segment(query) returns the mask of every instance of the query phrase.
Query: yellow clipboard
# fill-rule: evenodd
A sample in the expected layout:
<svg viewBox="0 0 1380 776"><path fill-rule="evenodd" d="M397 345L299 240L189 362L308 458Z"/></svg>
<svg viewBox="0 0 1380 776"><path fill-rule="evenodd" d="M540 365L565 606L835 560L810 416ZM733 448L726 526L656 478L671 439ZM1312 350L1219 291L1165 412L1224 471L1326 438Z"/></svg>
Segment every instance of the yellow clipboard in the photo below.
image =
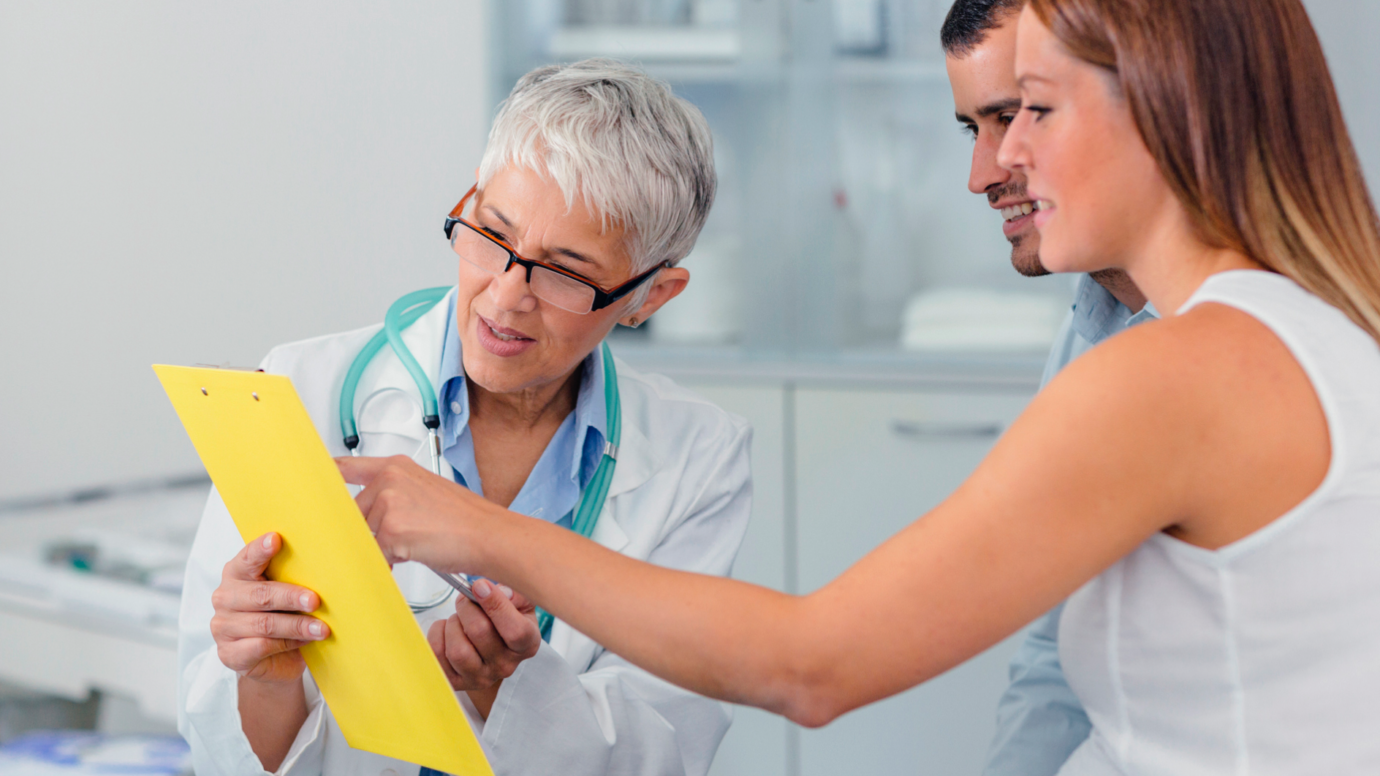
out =
<svg viewBox="0 0 1380 776"><path fill-rule="evenodd" d="M330 626L331 636L300 650L349 746L461 776L492 776L492 771L446 678L392 577L388 566L288 377L262 373L155 365L154 369L245 542L274 530L282 537L282 549L266 571L270 579L302 585L319 593L322 607L314 614Z"/></svg>

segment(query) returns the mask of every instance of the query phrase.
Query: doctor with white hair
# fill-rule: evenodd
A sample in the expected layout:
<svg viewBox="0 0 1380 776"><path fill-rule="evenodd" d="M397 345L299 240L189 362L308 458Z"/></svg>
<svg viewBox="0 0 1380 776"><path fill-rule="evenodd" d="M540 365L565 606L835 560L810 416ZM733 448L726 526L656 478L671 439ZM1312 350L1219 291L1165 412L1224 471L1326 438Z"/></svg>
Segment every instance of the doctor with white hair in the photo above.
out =
<svg viewBox="0 0 1380 776"><path fill-rule="evenodd" d="M332 455L408 456L504 508L575 530L626 556L685 571L727 575L741 543L750 509L749 426L661 376L641 374L614 358L601 343L615 325L637 326L685 289L690 273L676 264L689 253L712 205L716 185L709 128L699 111L643 72L608 60L536 69L518 82L495 119L475 183L445 221L459 282L401 332L404 348L384 348L352 369L380 326L278 346L262 362L266 372L289 375ZM436 591L437 577L402 564L394 573L497 774L705 774L731 719L729 707L669 684L630 664L501 585L478 578L472 586L478 602ZM180 725L200 774L426 774L429 770L349 747L304 664L298 647L329 636L328 626L310 615L321 603L315 591L266 579L263 571L282 543L275 533L243 542L218 494L211 492L189 561L180 624Z"/></svg>

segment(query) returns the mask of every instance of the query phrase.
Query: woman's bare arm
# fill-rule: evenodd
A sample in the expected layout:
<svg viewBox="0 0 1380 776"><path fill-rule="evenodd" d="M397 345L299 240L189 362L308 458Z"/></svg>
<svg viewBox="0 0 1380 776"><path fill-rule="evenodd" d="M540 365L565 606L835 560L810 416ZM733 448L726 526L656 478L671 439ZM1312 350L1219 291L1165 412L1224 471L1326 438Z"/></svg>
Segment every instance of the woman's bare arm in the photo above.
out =
<svg viewBox="0 0 1380 776"><path fill-rule="evenodd" d="M807 725L823 724L846 711L914 686L960 663L1014 632L1163 528L1216 525L1200 516L1220 503L1253 502L1257 513L1279 515L1318 485L1327 460L1267 494L1243 493L1241 474L1221 465L1282 437L1279 454L1289 455L1289 437L1313 427L1307 414L1292 426L1282 414L1297 409L1297 375L1279 371L1284 384L1259 386L1259 364L1236 357L1244 342L1202 336L1215 321L1206 316L1141 327L1084 356L1036 398L968 481L940 506L893 537L821 590L797 598L741 582L671 571L629 559L544 522L513 515L406 461L342 460L349 481L369 483L359 500L386 553L441 568L482 573L519 589L609 649L657 675L706 695L765 708ZM1279 361L1272 335L1248 318L1245 350L1255 345L1269 364ZM1241 383L1259 387L1252 396L1240 396Z"/></svg>

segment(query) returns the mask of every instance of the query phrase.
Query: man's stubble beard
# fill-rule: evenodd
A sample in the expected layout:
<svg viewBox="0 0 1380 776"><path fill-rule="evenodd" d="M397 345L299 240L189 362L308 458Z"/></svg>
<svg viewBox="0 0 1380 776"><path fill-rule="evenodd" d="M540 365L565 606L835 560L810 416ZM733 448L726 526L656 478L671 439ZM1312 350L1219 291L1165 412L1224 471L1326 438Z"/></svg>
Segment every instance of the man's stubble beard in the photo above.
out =
<svg viewBox="0 0 1380 776"><path fill-rule="evenodd" d="M1026 277L1041 277L1051 274L1040 262L1038 251L1040 241L1038 231L1028 226L1028 232L1007 237L1012 246L1011 262L1016 272ZM1026 185L1023 179L1010 180L1004 185L986 192L989 203L994 206L1004 198L1013 197L1024 199L1026 195Z"/></svg>
<svg viewBox="0 0 1380 776"><path fill-rule="evenodd" d="M1011 263L1014 269L1021 275L1027 277L1040 277L1052 274L1040 262L1038 247L1039 243L1038 232L1031 234L1015 235L1009 238L1012 245Z"/></svg>

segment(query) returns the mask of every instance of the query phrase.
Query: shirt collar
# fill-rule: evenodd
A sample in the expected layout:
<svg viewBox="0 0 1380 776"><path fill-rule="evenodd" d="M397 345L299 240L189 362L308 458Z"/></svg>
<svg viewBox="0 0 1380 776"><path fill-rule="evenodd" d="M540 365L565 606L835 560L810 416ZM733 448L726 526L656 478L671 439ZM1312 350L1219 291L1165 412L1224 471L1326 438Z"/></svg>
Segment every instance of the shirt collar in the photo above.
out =
<svg viewBox="0 0 1380 776"><path fill-rule="evenodd" d="M1075 294L1073 328L1076 333L1089 342L1098 343L1129 327L1147 320L1161 317L1149 301L1141 311L1134 313L1108 290L1089 275L1084 274L1079 277Z"/></svg>

